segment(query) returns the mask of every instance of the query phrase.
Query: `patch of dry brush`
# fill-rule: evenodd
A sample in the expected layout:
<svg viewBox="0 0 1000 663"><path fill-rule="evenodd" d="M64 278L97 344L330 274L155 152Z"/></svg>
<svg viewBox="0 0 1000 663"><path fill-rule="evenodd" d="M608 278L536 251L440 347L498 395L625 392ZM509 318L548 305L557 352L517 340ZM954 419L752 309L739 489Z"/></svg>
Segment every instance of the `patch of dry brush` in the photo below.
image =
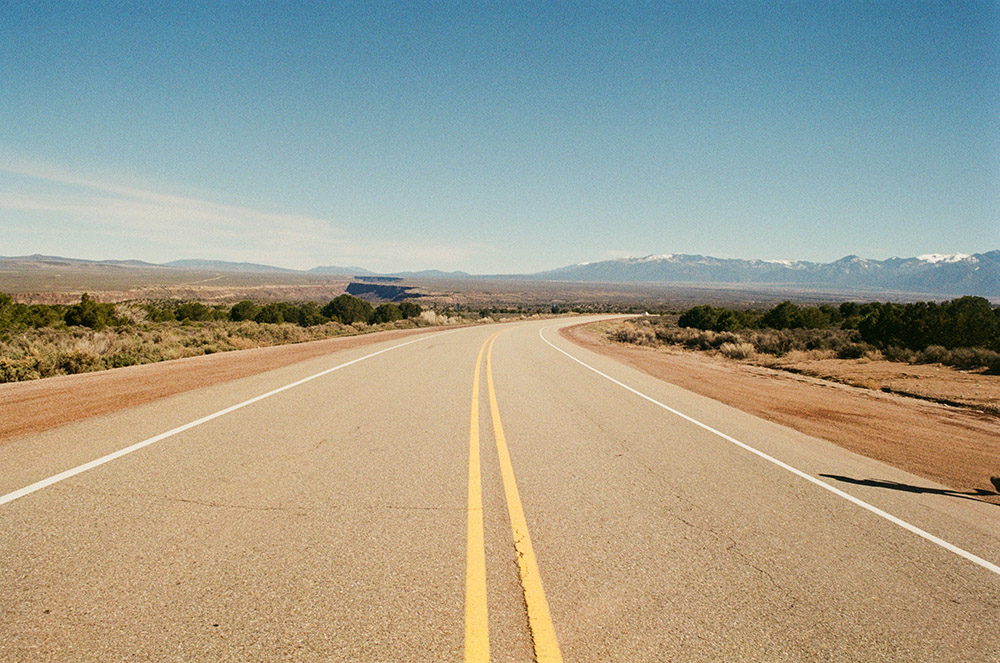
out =
<svg viewBox="0 0 1000 663"><path fill-rule="evenodd" d="M349 325L333 322L307 327L289 324L265 324L248 321L175 322L105 328L99 331L83 327L74 327L69 329L29 328L0 343L0 382L10 382L93 371L221 352L303 342L389 329L403 329L441 324L440 320L419 319L376 325Z"/></svg>

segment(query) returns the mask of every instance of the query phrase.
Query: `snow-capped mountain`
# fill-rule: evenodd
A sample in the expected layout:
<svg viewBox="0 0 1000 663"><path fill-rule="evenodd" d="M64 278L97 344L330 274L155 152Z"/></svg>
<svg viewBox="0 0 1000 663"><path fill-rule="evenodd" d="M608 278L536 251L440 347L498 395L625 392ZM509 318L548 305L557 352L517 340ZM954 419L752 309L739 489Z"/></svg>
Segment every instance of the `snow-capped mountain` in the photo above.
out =
<svg viewBox="0 0 1000 663"><path fill-rule="evenodd" d="M828 263L793 260L761 260L727 259L698 255L673 254L623 258L575 265L532 275L537 278L555 280L625 282L740 283L905 291L930 294L1000 296L1000 250L977 254L928 254L910 258L868 259L853 255Z"/></svg>

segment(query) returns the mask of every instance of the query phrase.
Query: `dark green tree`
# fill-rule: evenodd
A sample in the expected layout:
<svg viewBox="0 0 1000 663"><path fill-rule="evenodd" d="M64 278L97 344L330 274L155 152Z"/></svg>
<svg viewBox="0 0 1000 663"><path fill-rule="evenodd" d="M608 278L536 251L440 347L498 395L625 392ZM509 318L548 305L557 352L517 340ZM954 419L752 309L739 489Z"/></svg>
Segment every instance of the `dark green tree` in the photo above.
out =
<svg viewBox="0 0 1000 663"><path fill-rule="evenodd" d="M103 304L95 301L85 292L81 297L80 303L67 308L64 318L66 324L72 326L84 326L99 330L114 322L114 306L110 304Z"/></svg>
<svg viewBox="0 0 1000 663"><path fill-rule="evenodd" d="M786 300L767 311L761 319L762 325L769 328L778 329L798 328L802 326L802 322L800 314L800 308L796 305Z"/></svg>
<svg viewBox="0 0 1000 663"><path fill-rule="evenodd" d="M357 297L345 293L337 297L326 305L322 310L322 315L345 324L352 324L356 322L369 322L374 312L371 304Z"/></svg>
<svg viewBox="0 0 1000 663"><path fill-rule="evenodd" d="M393 303L390 302L381 304L375 308L372 318L372 322L377 324L397 321L403 319L402 313L399 307Z"/></svg>
<svg viewBox="0 0 1000 663"><path fill-rule="evenodd" d="M299 314L298 323L300 326L307 327L322 324L329 320L323 315L320 306L315 302L309 301L302 304L299 308Z"/></svg>
<svg viewBox="0 0 1000 663"><path fill-rule="evenodd" d="M215 317L213 309L199 302L182 302L174 308L174 315L177 320L185 320L204 321L211 320Z"/></svg>
<svg viewBox="0 0 1000 663"><path fill-rule="evenodd" d="M261 323L279 324L285 321L282 308L279 304L271 302L263 306L254 318L256 322Z"/></svg>
<svg viewBox="0 0 1000 663"><path fill-rule="evenodd" d="M417 304L411 301L405 301L400 304L400 310L404 318L412 318L419 317L422 311L421 307Z"/></svg>
<svg viewBox="0 0 1000 663"><path fill-rule="evenodd" d="M712 307L707 305L698 305L684 312L679 319L677 324L681 327L690 327L705 330L713 329L718 321L719 311Z"/></svg>
<svg viewBox="0 0 1000 663"><path fill-rule="evenodd" d="M253 320L260 311L260 306L249 300L242 300L236 304L230 309L229 316L230 320L237 321Z"/></svg>
<svg viewBox="0 0 1000 663"><path fill-rule="evenodd" d="M7 294L0 292L0 330L4 330L12 326L15 306L12 298Z"/></svg>

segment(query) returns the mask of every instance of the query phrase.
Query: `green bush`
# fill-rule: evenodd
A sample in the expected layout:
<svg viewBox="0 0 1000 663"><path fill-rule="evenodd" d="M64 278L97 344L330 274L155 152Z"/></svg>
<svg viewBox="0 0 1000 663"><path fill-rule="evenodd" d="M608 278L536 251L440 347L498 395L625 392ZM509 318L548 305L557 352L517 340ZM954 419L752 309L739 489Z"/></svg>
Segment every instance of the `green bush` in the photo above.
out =
<svg viewBox="0 0 1000 663"><path fill-rule="evenodd" d="M284 312L278 304L274 303L268 303L259 310L254 318L254 322L261 323L279 324L285 322Z"/></svg>
<svg viewBox="0 0 1000 663"><path fill-rule="evenodd" d="M326 305L322 310L322 315L342 323L350 325L358 322L369 323L375 311L369 303L357 297L345 293L337 297Z"/></svg>
<svg viewBox="0 0 1000 663"><path fill-rule="evenodd" d="M62 373L73 374L95 371L104 368L103 360L98 356L92 353L84 351L71 351L59 356L56 362L56 369Z"/></svg>
<svg viewBox="0 0 1000 663"><path fill-rule="evenodd" d="M173 313L176 320L206 321L215 319L215 311L211 308L199 302L182 302L176 306Z"/></svg>
<svg viewBox="0 0 1000 663"><path fill-rule="evenodd" d="M376 324L398 321L403 319L403 315L400 307L393 303L382 303L374 311L372 317L372 322Z"/></svg>
<svg viewBox="0 0 1000 663"><path fill-rule="evenodd" d="M249 300L242 300L233 306L230 310L229 315L229 319L236 322L247 320L254 320L260 310L260 306Z"/></svg>
<svg viewBox="0 0 1000 663"><path fill-rule="evenodd" d="M84 292L79 304L69 307L63 317L67 325L88 327L99 331L108 325L115 322L113 305L99 303L93 300L88 294Z"/></svg>

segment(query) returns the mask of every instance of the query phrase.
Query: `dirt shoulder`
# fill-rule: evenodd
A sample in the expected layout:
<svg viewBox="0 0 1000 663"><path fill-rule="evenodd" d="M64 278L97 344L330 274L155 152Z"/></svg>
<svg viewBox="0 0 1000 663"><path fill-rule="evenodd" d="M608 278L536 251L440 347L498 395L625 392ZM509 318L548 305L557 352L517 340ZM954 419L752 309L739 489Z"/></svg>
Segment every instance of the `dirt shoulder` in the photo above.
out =
<svg viewBox="0 0 1000 663"><path fill-rule="evenodd" d="M1000 417L965 408L959 408L768 368L750 365L673 348L651 348L612 343L584 324L559 330L564 337L584 347L683 388L809 435L825 439L862 455L882 461L992 503L1000 504L1000 497L993 488L989 477L1000 475Z"/></svg>
<svg viewBox="0 0 1000 663"><path fill-rule="evenodd" d="M786 357L774 359L770 367L834 381L849 385L933 401L944 404L973 408L989 414L1000 415L1000 375L988 375L981 371L964 371L938 364L912 364L882 360L859 359L855 360L798 358L793 352Z"/></svg>
<svg viewBox="0 0 1000 663"><path fill-rule="evenodd" d="M42 431L75 421L128 408L187 391L245 377L344 350L417 334L440 331L441 326L417 329L389 331L334 338L302 343L220 353L89 373L55 377L31 381L0 384L0 404L2 408L0 419L0 443L25 435Z"/></svg>

